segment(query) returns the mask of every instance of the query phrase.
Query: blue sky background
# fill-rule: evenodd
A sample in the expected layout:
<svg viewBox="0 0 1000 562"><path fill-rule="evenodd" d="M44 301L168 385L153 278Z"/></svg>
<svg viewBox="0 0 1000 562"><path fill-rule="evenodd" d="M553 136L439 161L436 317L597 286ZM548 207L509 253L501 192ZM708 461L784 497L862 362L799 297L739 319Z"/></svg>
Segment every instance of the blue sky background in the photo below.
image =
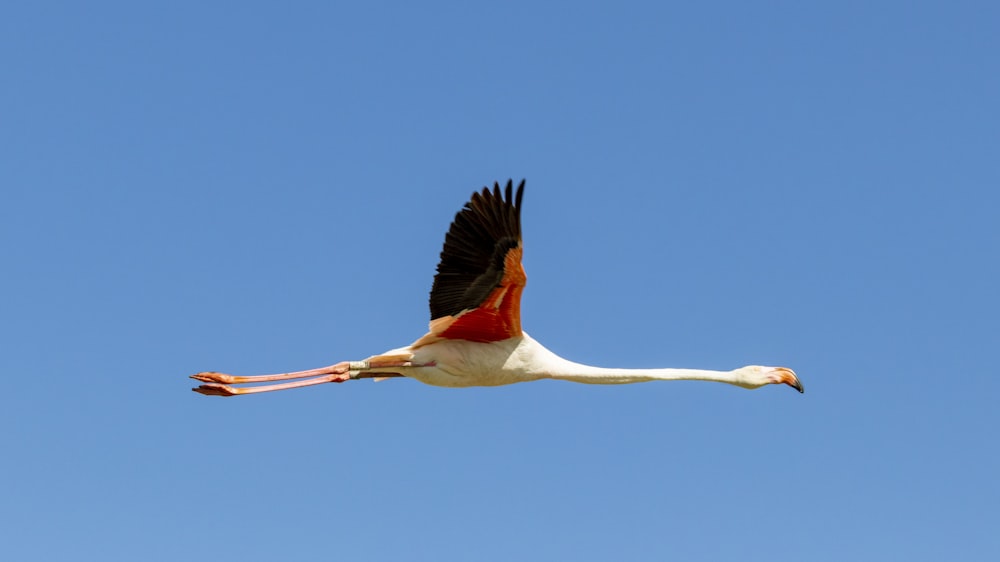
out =
<svg viewBox="0 0 1000 562"><path fill-rule="evenodd" d="M0 557L7 560L996 560L1000 554L997 349L1000 152L1000 8L992 2L492 2L255 3L16 2L0 7L0 259L0 366L5 387L0 402ZM607 387L543 382L500 388L448 390L408 381L362 382L229 400L196 396L186 376L201 369L250 374L302 369L358 359L413 341L427 329L427 295L447 224L473 190L506 178L528 178L523 216L529 284L522 301L525 330L563 357L604 366L733 368L750 363L796 368L808 392L688 382Z"/></svg>

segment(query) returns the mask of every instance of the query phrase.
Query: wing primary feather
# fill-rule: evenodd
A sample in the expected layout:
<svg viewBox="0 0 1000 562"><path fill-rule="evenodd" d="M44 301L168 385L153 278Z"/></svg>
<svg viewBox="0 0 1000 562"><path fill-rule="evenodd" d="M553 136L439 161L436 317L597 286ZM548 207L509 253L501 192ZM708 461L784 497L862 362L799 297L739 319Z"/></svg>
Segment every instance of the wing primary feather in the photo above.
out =
<svg viewBox="0 0 1000 562"><path fill-rule="evenodd" d="M447 316L456 316L483 303L504 281L508 253L521 245L520 209L525 181L520 181L515 193L513 180L509 179L503 187L498 182L474 192L467 203L456 215L447 233L430 296L431 320ZM519 270L517 279L523 279L518 260L517 266Z"/></svg>

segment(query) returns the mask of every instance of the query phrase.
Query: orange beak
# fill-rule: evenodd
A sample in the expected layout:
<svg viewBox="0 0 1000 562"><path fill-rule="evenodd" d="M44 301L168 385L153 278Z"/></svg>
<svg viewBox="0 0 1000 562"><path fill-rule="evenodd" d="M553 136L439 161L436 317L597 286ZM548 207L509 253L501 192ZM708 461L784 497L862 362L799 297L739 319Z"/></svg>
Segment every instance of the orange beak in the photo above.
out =
<svg viewBox="0 0 1000 562"><path fill-rule="evenodd" d="M793 370L781 367L777 367L772 371L775 376L775 383L780 383L787 384L801 393L804 393L804 387Z"/></svg>

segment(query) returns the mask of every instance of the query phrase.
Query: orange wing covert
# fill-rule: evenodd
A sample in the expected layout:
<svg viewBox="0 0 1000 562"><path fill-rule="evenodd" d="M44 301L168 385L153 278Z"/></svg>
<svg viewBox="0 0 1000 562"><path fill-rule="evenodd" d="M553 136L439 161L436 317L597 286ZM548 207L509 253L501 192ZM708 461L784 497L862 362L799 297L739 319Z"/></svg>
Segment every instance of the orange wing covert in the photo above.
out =
<svg viewBox="0 0 1000 562"><path fill-rule="evenodd" d="M527 280L521 261L523 249L521 240L520 211L524 182L520 183L514 195L512 181L508 181L503 194L498 183L475 194L456 216L448 231L430 296L431 320L430 333L413 345L418 346L439 338L489 342L503 340L521 335L520 310L520 297Z"/></svg>

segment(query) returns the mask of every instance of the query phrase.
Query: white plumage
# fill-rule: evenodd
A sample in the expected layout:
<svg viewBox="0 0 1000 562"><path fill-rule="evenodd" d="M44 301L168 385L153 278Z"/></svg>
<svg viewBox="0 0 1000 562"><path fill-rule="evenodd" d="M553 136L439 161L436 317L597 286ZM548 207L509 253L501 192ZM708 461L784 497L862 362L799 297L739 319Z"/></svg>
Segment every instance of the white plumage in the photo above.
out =
<svg viewBox="0 0 1000 562"><path fill-rule="evenodd" d="M441 387L495 386L546 379L595 384L619 384L664 380L699 380L721 382L751 389L770 384L786 384L803 393L802 384L792 370L781 367L749 366L729 371L690 369L610 369L578 364L555 355L520 329L520 296L527 280L521 262L522 249L520 212L524 181L513 194L513 184L509 180L503 194L499 184L476 193L456 217L447 234L430 297L431 319L429 332L409 346L394 349L363 361L343 362L319 369L271 375L241 377L206 371L191 377L206 383L194 389L202 394L229 396L272 391L363 378L405 377ZM230 385L293 380L296 382L238 388Z"/></svg>

